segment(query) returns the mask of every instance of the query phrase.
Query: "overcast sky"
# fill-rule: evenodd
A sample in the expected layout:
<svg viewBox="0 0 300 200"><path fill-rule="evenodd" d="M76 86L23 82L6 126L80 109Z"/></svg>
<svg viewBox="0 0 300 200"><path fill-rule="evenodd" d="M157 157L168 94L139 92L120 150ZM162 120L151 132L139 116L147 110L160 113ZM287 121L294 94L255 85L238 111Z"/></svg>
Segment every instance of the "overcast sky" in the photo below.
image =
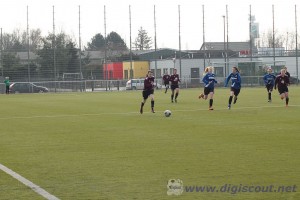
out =
<svg viewBox="0 0 300 200"><path fill-rule="evenodd" d="M247 41L249 37L249 23L248 19L249 11L249 5L252 5L252 15L255 15L257 21L260 25L260 34L266 33L268 30L272 30L272 5L275 5L275 27L280 33L285 34L295 32L295 6L298 2L294 0L224 0L125 0L46 0L2 0L0 8L0 27L2 27L4 33L11 33L14 29L18 28L22 30L26 30L27 22L26 18L27 14L26 6L28 5L29 11L29 25L30 29L41 28L43 36L53 31L53 5L55 9L55 24L57 33L63 31L72 36L78 43L79 27L79 4L81 8L81 31L82 45L85 46L95 34L100 33L104 35L104 4L106 7L107 33L114 31L121 35L129 47L130 32L129 31L129 5L131 5L132 21L132 41L137 37L138 30L141 26L147 31L149 36L154 38L154 5L156 5L157 43L158 48L179 48L178 29L178 5L180 5L181 11L181 43L182 49L189 49L191 50L200 49L203 42L202 13L202 5L205 5L205 37L207 42L222 42L224 37L223 15L226 15L226 4L228 5L229 35L229 41ZM300 3L296 8L300 11ZM300 12L296 12L299 17Z"/></svg>

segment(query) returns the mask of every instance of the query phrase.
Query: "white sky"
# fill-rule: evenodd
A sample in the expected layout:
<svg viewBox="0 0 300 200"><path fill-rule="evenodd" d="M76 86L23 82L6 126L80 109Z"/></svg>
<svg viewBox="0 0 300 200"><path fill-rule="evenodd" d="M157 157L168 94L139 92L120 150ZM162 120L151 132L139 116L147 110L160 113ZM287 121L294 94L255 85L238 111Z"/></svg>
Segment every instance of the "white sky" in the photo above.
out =
<svg viewBox="0 0 300 200"><path fill-rule="evenodd" d="M207 42L222 42L224 37L223 20L222 15L226 15L226 4L228 5L229 23L229 41L247 41L249 37L249 24L248 19L250 3L252 7L252 15L255 15L257 21L260 25L260 33L266 32L272 29L272 5L275 5L275 27L280 33L295 32L295 5L297 5L298 23L299 21L300 7L295 0L222 0L101 0L11 0L2 0L0 8L0 27L2 27L4 33L10 33L16 28L26 30L27 24L26 18L27 16L26 6L29 5L29 25L30 29L40 28L44 36L53 30L53 21L52 6L55 6L55 20L56 32L63 31L72 36L73 36L78 43L79 28L79 12L78 6L81 5L81 31L82 45L85 46L95 34L100 33L104 35L104 4L106 7L107 33L114 31L121 35L129 47L129 5L131 5L132 21L132 42L137 35L139 27L143 27L148 33L150 37L154 38L154 5L156 5L157 35L157 44L158 48L179 48L178 29L178 5L181 5L181 43L182 49L200 49L203 42L202 15L202 5L205 5L205 37Z"/></svg>

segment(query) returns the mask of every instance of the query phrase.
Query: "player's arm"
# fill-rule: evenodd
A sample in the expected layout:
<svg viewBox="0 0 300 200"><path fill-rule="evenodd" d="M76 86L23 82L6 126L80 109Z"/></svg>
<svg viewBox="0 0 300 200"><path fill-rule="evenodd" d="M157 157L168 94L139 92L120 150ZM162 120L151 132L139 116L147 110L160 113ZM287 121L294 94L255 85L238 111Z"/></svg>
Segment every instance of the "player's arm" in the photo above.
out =
<svg viewBox="0 0 300 200"><path fill-rule="evenodd" d="M265 84L266 86L268 82L267 79L267 75L264 75L263 79Z"/></svg>
<svg viewBox="0 0 300 200"><path fill-rule="evenodd" d="M224 87L227 87L228 83L230 79L230 75L226 78Z"/></svg>
<svg viewBox="0 0 300 200"><path fill-rule="evenodd" d="M275 79L274 89L276 90L278 82L278 78Z"/></svg>
<svg viewBox="0 0 300 200"><path fill-rule="evenodd" d="M205 75L202 80L203 84L204 82L206 86L208 84L207 75Z"/></svg>

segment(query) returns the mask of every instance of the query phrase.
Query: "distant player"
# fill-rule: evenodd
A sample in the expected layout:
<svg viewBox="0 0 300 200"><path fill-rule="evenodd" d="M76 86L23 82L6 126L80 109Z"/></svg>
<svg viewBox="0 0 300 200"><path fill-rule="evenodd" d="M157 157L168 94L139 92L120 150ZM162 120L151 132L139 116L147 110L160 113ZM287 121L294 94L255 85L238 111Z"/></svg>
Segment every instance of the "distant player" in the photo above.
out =
<svg viewBox="0 0 300 200"><path fill-rule="evenodd" d="M10 90L9 91L10 87L10 82L9 77L5 77L4 83L5 85L6 90L6 94L9 94Z"/></svg>
<svg viewBox="0 0 300 200"><path fill-rule="evenodd" d="M207 99L207 98L209 94L209 110L213 110L213 102L214 88L214 84L218 82L215 79L215 74L213 72L213 67L209 66L211 67L206 67L205 71L205 75L202 80L204 84L204 93L202 93L199 95L199 99L202 98L205 100Z"/></svg>
<svg viewBox="0 0 300 200"><path fill-rule="evenodd" d="M143 99L142 103L141 101L140 113L143 114L143 108L149 96L150 96L151 100L151 112L154 113L155 113L154 110L154 78L151 71L148 71L148 72L144 80L144 88L142 93Z"/></svg>
<svg viewBox="0 0 300 200"><path fill-rule="evenodd" d="M267 70L267 74L265 75L264 75L263 79L268 92L268 102L271 102L272 101L271 94L272 93L275 82L276 77L272 72L272 68L268 68Z"/></svg>
<svg viewBox="0 0 300 200"><path fill-rule="evenodd" d="M278 88L278 91L282 100L285 98L286 102L286 106L288 106L289 100L288 91L289 93L288 89L288 85L290 84L288 75L286 75L286 73L285 69L281 69L281 74L276 77L275 81L275 85L274 87L275 89Z"/></svg>
<svg viewBox="0 0 300 200"><path fill-rule="evenodd" d="M177 71L178 70L174 69L173 73L170 77L171 87L172 92L171 97L171 101L173 104L174 100L173 102L174 98L174 92L175 94L175 103L177 103L177 98L179 94L179 83L180 81L178 73L177 75Z"/></svg>
<svg viewBox="0 0 300 200"><path fill-rule="evenodd" d="M236 103L238 95L239 95L241 87L241 79L238 68L237 67L233 67L232 69L232 73L228 75L225 82L225 86L226 88L230 79L231 81L231 90L229 99L228 108L229 109L231 109L231 105L233 97L234 95L234 104Z"/></svg>
<svg viewBox="0 0 300 200"><path fill-rule="evenodd" d="M163 77L163 82L165 86L165 92L166 94L169 87L170 75L169 76L166 72Z"/></svg>

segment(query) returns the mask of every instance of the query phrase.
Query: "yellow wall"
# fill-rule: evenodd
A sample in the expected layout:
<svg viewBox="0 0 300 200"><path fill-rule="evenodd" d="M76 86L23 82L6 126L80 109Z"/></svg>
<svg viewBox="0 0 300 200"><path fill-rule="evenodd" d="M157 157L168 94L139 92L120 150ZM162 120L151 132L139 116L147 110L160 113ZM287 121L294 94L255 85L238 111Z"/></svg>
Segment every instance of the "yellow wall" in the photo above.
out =
<svg viewBox="0 0 300 200"><path fill-rule="evenodd" d="M134 78L144 78L146 75L150 67L148 61L132 61L133 77ZM125 70L128 70L128 74L130 70L130 62L126 61L127 62L123 62L123 77L125 80Z"/></svg>

